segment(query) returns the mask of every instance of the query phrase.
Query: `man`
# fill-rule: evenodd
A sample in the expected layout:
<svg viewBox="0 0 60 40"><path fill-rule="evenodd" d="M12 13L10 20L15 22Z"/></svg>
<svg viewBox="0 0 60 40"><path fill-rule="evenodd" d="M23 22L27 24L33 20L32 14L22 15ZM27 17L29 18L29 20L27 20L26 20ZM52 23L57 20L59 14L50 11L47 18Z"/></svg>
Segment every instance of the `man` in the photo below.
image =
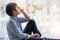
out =
<svg viewBox="0 0 60 40"><path fill-rule="evenodd" d="M31 38L36 38L41 37L41 34L37 28L34 20L30 20L30 19L26 13L25 14L24 10L19 7L18 6L16 3L10 2L12 3L8 3L6 7L6 12L10 17L10 19L7 25L7 29L8 35L10 40L19 40ZM22 30L21 23L26 22L28 21L28 23L25 28L26 29ZM22 13L25 17L23 18L18 18L18 16L20 13L21 11ZM30 34L33 32L33 35Z"/></svg>

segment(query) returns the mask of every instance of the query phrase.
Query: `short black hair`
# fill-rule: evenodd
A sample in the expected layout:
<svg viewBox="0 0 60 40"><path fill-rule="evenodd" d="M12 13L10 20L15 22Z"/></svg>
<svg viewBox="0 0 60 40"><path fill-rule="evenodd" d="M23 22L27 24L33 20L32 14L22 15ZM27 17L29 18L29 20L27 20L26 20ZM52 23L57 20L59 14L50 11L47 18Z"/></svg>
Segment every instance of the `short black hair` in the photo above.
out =
<svg viewBox="0 0 60 40"><path fill-rule="evenodd" d="M16 11L16 8L17 4L13 2L11 2L7 4L6 7L6 12L9 16L13 16L13 13L12 13L15 9Z"/></svg>

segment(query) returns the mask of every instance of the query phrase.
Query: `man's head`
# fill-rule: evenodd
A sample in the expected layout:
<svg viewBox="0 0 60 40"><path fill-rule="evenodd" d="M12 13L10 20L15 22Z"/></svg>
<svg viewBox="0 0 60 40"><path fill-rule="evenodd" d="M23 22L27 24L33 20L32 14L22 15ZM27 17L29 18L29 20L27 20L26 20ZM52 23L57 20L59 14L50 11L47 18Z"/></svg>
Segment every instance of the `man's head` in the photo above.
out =
<svg viewBox="0 0 60 40"><path fill-rule="evenodd" d="M10 3L8 3L6 7L6 13L10 16L18 15L18 13L17 4L12 2Z"/></svg>

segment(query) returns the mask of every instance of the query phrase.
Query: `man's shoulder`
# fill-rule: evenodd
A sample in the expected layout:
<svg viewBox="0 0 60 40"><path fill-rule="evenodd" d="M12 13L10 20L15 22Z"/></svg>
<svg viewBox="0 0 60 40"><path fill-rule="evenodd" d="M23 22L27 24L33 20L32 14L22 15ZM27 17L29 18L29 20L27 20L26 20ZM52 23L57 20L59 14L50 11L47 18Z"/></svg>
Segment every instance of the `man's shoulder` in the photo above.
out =
<svg viewBox="0 0 60 40"><path fill-rule="evenodd" d="M7 26L10 26L14 24L15 23L11 20L10 20L7 22Z"/></svg>
<svg viewBox="0 0 60 40"><path fill-rule="evenodd" d="M8 23L9 24L13 23L13 21L11 20L9 20Z"/></svg>
<svg viewBox="0 0 60 40"><path fill-rule="evenodd" d="M9 21L6 26L6 27L8 30L14 26L15 26L15 23L11 20L9 20Z"/></svg>

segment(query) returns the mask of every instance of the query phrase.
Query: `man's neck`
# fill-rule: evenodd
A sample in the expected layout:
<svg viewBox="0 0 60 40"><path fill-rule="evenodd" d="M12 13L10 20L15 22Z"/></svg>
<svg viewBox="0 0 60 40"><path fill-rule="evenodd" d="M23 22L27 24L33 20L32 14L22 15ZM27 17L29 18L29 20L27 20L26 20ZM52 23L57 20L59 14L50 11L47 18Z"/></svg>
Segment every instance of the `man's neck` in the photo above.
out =
<svg viewBox="0 0 60 40"><path fill-rule="evenodd" d="M14 15L14 16L16 19L18 15Z"/></svg>

